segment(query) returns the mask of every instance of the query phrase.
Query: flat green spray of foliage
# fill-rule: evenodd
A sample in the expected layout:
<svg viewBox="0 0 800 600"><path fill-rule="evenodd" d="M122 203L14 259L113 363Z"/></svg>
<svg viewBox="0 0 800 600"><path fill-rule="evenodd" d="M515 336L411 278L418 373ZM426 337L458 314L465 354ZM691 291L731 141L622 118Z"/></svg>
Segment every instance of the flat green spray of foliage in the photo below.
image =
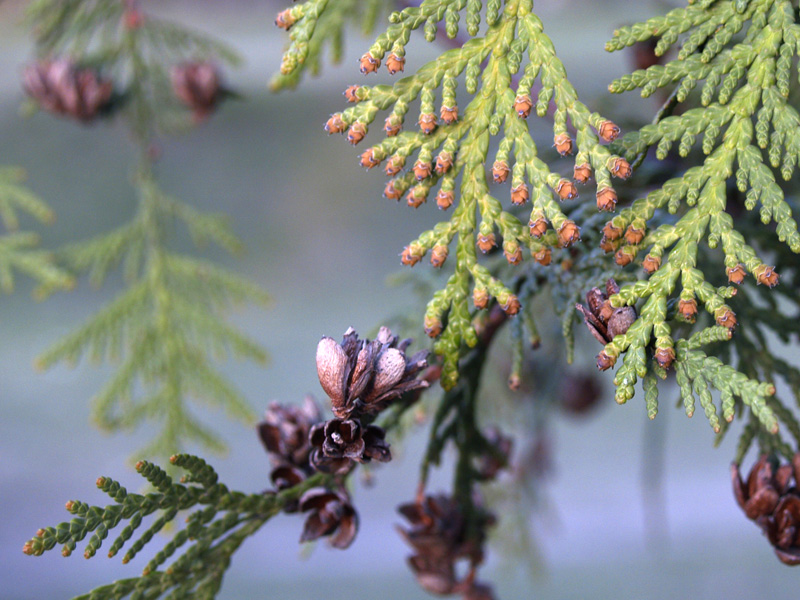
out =
<svg viewBox="0 0 800 600"><path fill-rule="evenodd" d="M254 413L234 385L215 368L215 361L229 355L264 363L266 354L256 342L224 321L224 314L233 303L267 301L267 295L254 284L204 259L171 251L167 238L177 222L185 226L198 246L211 242L235 254L242 248L224 215L202 213L159 188L155 155L160 135L191 126L191 113L174 96L169 71L184 62L221 61L234 65L238 60L232 50L202 34L140 12L135 3L112 0L37 0L29 6L28 17L41 57L65 56L79 66L99 69L101 76L114 82L115 97L109 111L127 124L138 151L138 164L131 178L138 197L138 208L131 221L96 238L68 245L57 253L59 263L76 275L87 274L92 284L100 287L111 270L120 267L127 283L127 289L75 331L41 354L37 363L46 368L60 361L76 362L83 356L119 363L115 373L93 400L92 419L107 430L131 429L150 421L161 430L137 456L169 456L190 441L217 452L224 450L223 442L193 415L189 403L193 399L224 410L229 416L252 423Z"/></svg>

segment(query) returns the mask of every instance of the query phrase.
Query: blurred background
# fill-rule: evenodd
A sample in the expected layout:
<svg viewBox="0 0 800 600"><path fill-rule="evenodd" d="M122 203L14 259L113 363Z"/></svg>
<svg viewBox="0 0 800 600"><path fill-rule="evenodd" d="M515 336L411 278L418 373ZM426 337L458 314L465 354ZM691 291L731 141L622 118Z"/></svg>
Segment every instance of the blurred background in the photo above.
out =
<svg viewBox="0 0 800 600"><path fill-rule="evenodd" d="M413 237L439 220L433 203L414 210L381 197L384 176L357 167L357 151L321 130L327 115L343 108L342 89L362 79L355 62L371 42L353 31L343 65L326 68L321 78L305 81L298 91L273 95L266 90L267 79L278 67L285 34L272 25L280 1L196 2L143 2L143 6L221 37L243 54L245 67L225 74L228 84L243 94L243 101L230 102L198 129L165 143L159 171L165 189L202 209L228 213L249 251L240 259L209 250L205 254L262 284L274 297L270 309L241 308L231 319L266 346L272 357L268 367L231 363L223 366L259 413L274 399L297 403L308 391L322 397L314 367L314 350L321 335L339 336L351 325L364 334L417 301L407 287L388 287L386 277L400 268L398 253ZM648 422L641 397L617 407L607 386L600 408L583 419L555 418L550 424L553 471L536 493L537 503L525 517L533 536L536 569L495 538L482 577L494 581L500 598L750 598L797 599L797 572L779 563L767 542L734 503L728 471L738 427L718 449L712 448L713 434L701 415L690 421L662 395L661 411L654 422ZM53 552L36 559L21 554L22 545L40 527L68 519L64 502L74 498L104 505L108 500L93 487L98 475L112 476L135 491L143 481L132 471L129 454L151 437L144 431L107 437L88 424L88 402L113 369L85 363L37 373L32 359L110 300L124 284L114 276L98 291L82 280L75 290L38 303L31 299L32 284L21 278L15 293L0 300L0 599L67 598L118 578L137 575L147 560L142 556L128 565L99 556L90 561ZM21 166L29 173L29 186L52 206L58 216L54 226L23 225L40 232L46 249L100 233L126 221L135 209L134 189L128 184L134 152L121 126L101 123L86 128L42 113L25 120L19 116L21 67L31 58L31 45L20 23L24 2L0 1L0 164ZM345 599L356 598L427 598L404 565L408 550L393 529L400 522L394 506L413 497L424 430L394 449L395 461L374 471L374 486L359 486L354 497L362 523L355 544L345 553L320 545L309 552L296 544L303 523L298 516L275 518L238 552L219 598ZM576 0L535 4L582 99L611 119L650 118L657 100L629 96L602 98L609 80L630 68L630 56L601 52L615 27L663 10L664 3ZM269 462L252 428L211 413L204 415L226 439L231 451L211 461L229 487L251 493L268 487ZM420 42L411 45L406 69L413 70L435 55L435 47ZM582 330L577 340L591 355L578 357L578 365L590 365L596 347ZM447 468L434 477L430 490L450 488Z"/></svg>

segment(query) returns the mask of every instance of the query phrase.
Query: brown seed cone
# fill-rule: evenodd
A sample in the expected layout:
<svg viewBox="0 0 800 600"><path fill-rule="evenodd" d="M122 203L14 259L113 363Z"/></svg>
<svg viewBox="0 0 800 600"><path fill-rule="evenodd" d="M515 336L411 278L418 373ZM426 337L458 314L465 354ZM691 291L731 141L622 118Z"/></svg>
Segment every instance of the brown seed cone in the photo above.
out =
<svg viewBox="0 0 800 600"><path fill-rule="evenodd" d="M495 183L501 183L505 182L510 172L509 164L505 161L499 160L494 162L492 169L492 176Z"/></svg>
<svg viewBox="0 0 800 600"><path fill-rule="evenodd" d="M575 199L578 195L578 192L576 187L572 181L567 179L561 179L558 183L556 187L556 192L561 200Z"/></svg>
<svg viewBox="0 0 800 600"><path fill-rule="evenodd" d="M687 300L685 299L680 299L678 305L678 311L686 321L690 322L694 322L697 312L697 304L696 300L692 298Z"/></svg>
<svg viewBox="0 0 800 600"><path fill-rule="evenodd" d="M365 124L358 121L352 124L347 132L346 136L349 143L353 145L357 145L365 136L367 132L367 128Z"/></svg>
<svg viewBox="0 0 800 600"><path fill-rule="evenodd" d="M330 116L324 127L325 131L329 134L340 133L344 132L347 127L342 118L341 113L337 113Z"/></svg>
<svg viewBox="0 0 800 600"><path fill-rule="evenodd" d="M395 180L390 180L386 185L383 194L387 199L391 199L398 200L402 197L403 191L402 189L398 189L395 185Z"/></svg>
<svg viewBox="0 0 800 600"><path fill-rule="evenodd" d="M590 179L592 175L592 171L591 167L588 163L584 163L580 165L575 165L573 173L573 179L580 183L586 183Z"/></svg>
<svg viewBox="0 0 800 600"><path fill-rule="evenodd" d="M512 204L517 205L523 205L528 201L529 197L529 189L525 183L520 183L520 184L512 188L510 194Z"/></svg>
<svg viewBox="0 0 800 600"><path fill-rule="evenodd" d="M453 164L453 155L447 151L443 151L439 153L436 159L435 171L439 175L443 175L449 171Z"/></svg>
<svg viewBox="0 0 800 600"><path fill-rule="evenodd" d="M665 348L656 348L655 355L655 360L661 367L668 370L676 358L674 349L671 347L667 347Z"/></svg>
<svg viewBox="0 0 800 600"><path fill-rule="evenodd" d="M401 263L407 266L412 266L419 262L424 254L424 249L421 249L412 245L405 247L401 254Z"/></svg>
<svg viewBox="0 0 800 600"><path fill-rule="evenodd" d="M635 257L635 253L629 251L630 246L624 246L615 252L615 262L620 266L625 266L631 263Z"/></svg>
<svg viewBox="0 0 800 600"><path fill-rule="evenodd" d="M724 305L715 311L715 319L718 325L725 327L728 329L733 330L737 324L735 313L729 308Z"/></svg>
<svg viewBox="0 0 800 600"><path fill-rule="evenodd" d="M391 115L385 119L384 130L388 137L393 137L399 134L399 133L402 128L402 121L399 116Z"/></svg>
<svg viewBox="0 0 800 600"><path fill-rule="evenodd" d="M616 240L622 237L623 231L621 228L617 227L610 221L606 223L603 229L603 233L604 237L611 241Z"/></svg>
<svg viewBox="0 0 800 600"><path fill-rule="evenodd" d="M536 252L533 256L537 263L541 264L543 266L547 266L551 263L552 259L552 253L550 248L546 247Z"/></svg>
<svg viewBox="0 0 800 600"><path fill-rule="evenodd" d="M415 162L413 169L414 174L417 180L420 181L430 176L432 172L432 166L430 162L426 162L419 159Z"/></svg>
<svg viewBox="0 0 800 600"><path fill-rule="evenodd" d="M480 310L487 308L490 297L488 290L485 288L474 287L473 292L473 302L476 308Z"/></svg>
<svg viewBox="0 0 800 600"><path fill-rule="evenodd" d="M530 234L537 238L541 238L547 230L548 226L547 220L543 217L539 217L534 221L529 222Z"/></svg>
<svg viewBox="0 0 800 600"><path fill-rule="evenodd" d="M449 107L442 105L440 110L440 114L442 121L446 124L452 124L458 120L458 107L454 105L453 107Z"/></svg>
<svg viewBox="0 0 800 600"><path fill-rule="evenodd" d="M620 128L615 124L612 121L606 120L600 124L598 131L599 136L606 142L611 142L615 140L619 136L620 132Z"/></svg>
<svg viewBox="0 0 800 600"><path fill-rule="evenodd" d="M616 177L622 179L627 179L631 176L632 172L630 165L624 158L616 157L614 161L610 170L611 174Z"/></svg>
<svg viewBox="0 0 800 600"><path fill-rule="evenodd" d="M386 67L388 71L392 75L404 71L405 59L404 57L400 57L393 53L390 53L386 60Z"/></svg>
<svg viewBox="0 0 800 600"><path fill-rule="evenodd" d="M364 168L369 169L373 168L382 162L376 158L375 153L373 148L369 148L362 153L360 157L360 165Z"/></svg>
<svg viewBox="0 0 800 600"><path fill-rule="evenodd" d="M431 113L424 113L420 115L418 123L421 130L423 134L428 135L432 133L436 129L437 123L437 118L435 114Z"/></svg>
<svg viewBox="0 0 800 600"><path fill-rule="evenodd" d="M360 86L355 84L347 87L343 94L348 102L355 103L359 102L359 99L357 95L357 92Z"/></svg>
<svg viewBox="0 0 800 600"><path fill-rule="evenodd" d="M516 315L519 311L521 307L520 301L516 295L512 294L508 294L507 298L503 298L503 296L498 297L498 301L502 309L507 315L511 316Z"/></svg>
<svg viewBox="0 0 800 600"><path fill-rule="evenodd" d="M634 246L640 244L643 240L645 236L645 230L630 225L627 229L624 236L627 243Z"/></svg>
<svg viewBox="0 0 800 600"><path fill-rule="evenodd" d="M174 66L170 73L173 91L179 100L194 112L195 118L200 119L205 118L215 110L222 92L219 75L215 66L209 62L189 62Z"/></svg>
<svg viewBox="0 0 800 600"><path fill-rule="evenodd" d="M362 56L359 61L360 63L360 71L364 74L372 73L376 72L380 66L380 60L374 57L368 52L363 55Z"/></svg>
<svg viewBox="0 0 800 600"><path fill-rule="evenodd" d="M742 481L739 470L738 465L732 463L731 472L734 495L737 502L749 519L758 521L765 517L773 516L778 505L781 497L793 492L792 477L797 477L798 456L793 457L793 465L786 464L773 471L773 466L766 455L761 455L759 459L752 467L746 483Z"/></svg>
<svg viewBox="0 0 800 600"><path fill-rule="evenodd" d="M562 224L557 233L559 244L563 247L567 247L580 240L580 230L574 222L570 220L565 220Z"/></svg>
<svg viewBox="0 0 800 600"><path fill-rule="evenodd" d="M643 261L642 266L645 271L651 274L658 270L661 265L661 257L648 254Z"/></svg>
<svg viewBox="0 0 800 600"><path fill-rule="evenodd" d="M296 21L292 14L292 9L288 8L280 12L279 12L275 20L275 25L287 31Z"/></svg>
<svg viewBox="0 0 800 600"><path fill-rule="evenodd" d="M443 328L443 324L438 318L434 317L425 316L424 321L424 328L426 335L432 338L438 337L441 333Z"/></svg>
<svg viewBox="0 0 800 600"><path fill-rule="evenodd" d="M560 133L554 137L554 145L558 153L564 156L572 154L574 150L574 145L573 141L568 134L564 133Z"/></svg>
<svg viewBox="0 0 800 600"><path fill-rule="evenodd" d="M99 116L110 104L113 88L112 82L99 79L96 73L90 69L80 69L67 59L60 58L52 61L43 60L26 67L23 73L23 86L27 94L32 98L44 109L53 114L67 116L83 122L88 122Z"/></svg>
<svg viewBox="0 0 800 600"><path fill-rule="evenodd" d="M598 354L596 358L596 363L599 370L604 371L614 366L616 361L616 357L607 354L605 349Z"/></svg>
<svg viewBox="0 0 800 600"><path fill-rule="evenodd" d="M530 96L526 94L516 97L514 104L514 109L520 118L527 118L530 114L533 104L532 100Z"/></svg>
<svg viewBox="0 0 800 600"><path fill-rule="evenodd" d="M518 244L508 244L504 249L504 255L508 263L512 265L518 265L522 260L522 251Z"/></svg>
<svg viewBox="0 0 800 600"><path fill-rule="evenodd" d="M597 206L598 210L614 212L617 201L617 195L614 189L609 187L607 187L598 191L596 195Z"/></svg>
<svg viewBox="0 0 800 600"><path fill-rule="evenodd" d="M430 261L432 266L436 268L442 267L446 260L448 256L448 247L444 245L435 245L432 250Z"/></svg>
<svg viewBox="0 0 800 600"><path fill-rule="evenodd" d="M436 196L437 206L442 210L447 210L454 202L454 195L453 191L440 189Z"/></svg>
<svg viewBox="0 0 800 600"><path fill-rule="evenodd" d="M427 197L425 189L419 186L414 186L408 193L406 197L407 205L413 208L417 208L427 201Z"/></svg>
<svg viewBox="0 0 800 600"><path fill-rule="evenodd" d="M276 465L288 464L294 466L304 468L308 466L308 461L311 448L308 441L308 437L311 427L320 421L321 417L319 409L312 397L307 395L302 406L285 406L275 402L270 403L263 419L257 426L257 430L262 443L269 454L272 463Z"/></svg>
<svg viewBox="0 0 800 600"><path fill-rule="evenodd" d="M734 267L730 267L726 268L726 272L728 279L729 283L738 284L742 283L746 275L746 271L743 265L738 264Z"/></svg>
<svg viewBox="0 0 800 600"><path fill-rule="evenodd" d="M387 162L384 168L385 175L392 177L396 175L401 171L405 164L405 157L398 155L392 155Z"/></svg>
<svg viewBox="0 0 800 600"><path fill-rule="evenodd" d="M488 235L479 235L477 241L477 245L480 250L484 253L486 253L496 246L496 242L495 237L493 233L489 233Z"/></svg>
<svg viewBox="0 0 800 600"><path fill-rule="evenodd" d="M372 461L387 462L391 460L391 453L385 439L385 430L373 425L363 427L358 419L345 419L335 418L323 423L318 423L311 428L309 435L310 443L313 449L310 456L310 463L317 470L324 473L341 474L348 472L353 466L353 461L363 463Z"/></svg>
<svg viewBox="0 0 800 600"><path fill-rule="evenodd" d="M774 269L774 267L767 266L762 264L754 270L754 274L756 277L758 284L763 284L771 288L776 286L778 283L779 275Z"/></svg>
<svg viewBox="0 0 800 600"><path fill-rule="evenodd" d="M358 527L358 516L349 499L344 491L333 491L319 487L310 489L303 494L299 501L299 509L303 512L310 512L304 526L300 541L305 542L314 540L326 536L331 536L329 540L330 545L338 549L344 549L350 546L357 533Z"/></svg>

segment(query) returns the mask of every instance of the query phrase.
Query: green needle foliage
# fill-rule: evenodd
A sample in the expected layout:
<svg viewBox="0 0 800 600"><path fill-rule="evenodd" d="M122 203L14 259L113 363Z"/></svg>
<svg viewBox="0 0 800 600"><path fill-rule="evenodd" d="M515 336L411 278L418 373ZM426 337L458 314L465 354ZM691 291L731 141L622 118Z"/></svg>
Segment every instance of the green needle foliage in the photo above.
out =
<svg viewBox="0 0 800 600"><path fill-rule="evenodd" d="M167 240L177 221L185 226L198 245L211 242L235 254L242 249L225 216L202 213L160 190L153 158L159 135L187 127L193 120L173 90L174 70L188 64L238 60L230 49L204 35L142 13L135 4L108 0L84 1L41 0L30 4L29 18L41 56L67 56L81 67L96 65L103 77L113 81L115 94L107 111L115 114L127 124L138 148L139 164L132 179L138 195L138 210L131 221L106 234L67 246L58 252L59 262L76 275L87 274L93 285L100 286L110 271L121 265L128 288L69 336L56 343L37 360L44 369L64 359L74 364L83 356L120 363L117 371L93 400L93 420L107 430L130 429L152 421L161 429L140 455L168 456L191 441L218 452L225 448L221 440L192 414L190 400L194 399L222 409L230 416L251 423L254 413L234 385L219 372L214 363L228 355L264 363L267 355L255 341L225 322L224 315L231 305L243 302L265 303L269 298L256 285L205 260L171 251ZM206 117L195 108L194 120Z"/></svg>
<svg viewBox="0 0 800 600"><path fill-rule="evenodd" d="M19 212L24 213L34 218L41 223L50 224L54 221L54 215L50 209L43 201L22 185L26 175L22 169L11 167L1 167L0 172L0 219L7 233L0 234L0 289L7 294L14 290L15 272L23 273L38 282L39 286L35 292L37 296L42 296L50 291L60 289L70 289L74 284L72 277L54 263L52 253L37 249L40 240L38 234L19 230Z"/></svg>
<svg viewBox="0 0 800 600"><path fill-rule="evenodd" d="M330 59L333 64L339 64L342 59L347 26L350 22L360 23L364 36L372 32L387 3L385 0L312 0L294 5L280 13L275 24L286 29L290 29L290 42L283 56L279 74L275 74L270 82L270 89L276 91L295 88L307 71L315 76L320 73L322 57L326 46L330 46Z"/></svg>
<svg viewBox="0 0 800 600"><path fill-rule="evenodd" d="M181 511L192 511L186 519L186 525L175 533L172 538L145 566L141 576L121 580L97 588L77 599L100 600L129 598L148 599L166 595L172 598L214 598L233 554L246 539L257 532L265 522L300 497L304 491L325 481L326 476L316 475L286 491L270 495L232 491L222 484L213 468L200 458L184 454L170 457L170 463L188 473L176 484L169 475L155 464L143 461L137 463L136 469L156 491L145 494L130 493L115 480L105 477L98 478L97 486L115 502L102 508L78 501L67 501L66 508L74 517L71 521L41 529L24 547L24 553L37 556L61 544L63 557L71 555L79 543L89 536L83 553L85 558L92 558L102 546L111 530L127 522L108 549L108 558L114 557L129 544L122 560L126 563L132 560L155 535L173 523ZM149 526L144 530L143 519L155 515Z"/></svg>
<svg viewBox="0 0 800 600"><path fill-rule="evenodd" d="M712 284L723 270L735 285L749 272L759 284L772 289L778 282L778 272L790 283L779 288L794 310L798 310L794 258L785 257L781 270L765 263L777 254L800 252L796 197L785 194L775 175L790 181L799 155L800 116L796 109L796 58L799 31L795 3L784 1L698 1L664 15L617 31L606 49L614 51L644 40L657 39L656 54L664 55L674 46L679 47L671 60L614 80L609 89L615 93L640 88L643 98L666 86L673 91L669 112L682 103L701 104L624 136L618 148L631 162L655 146L657 159L665 160L677 142L677 152L689 168L620 212L606 225L606 234L615 239L617 262L624 265L643 253L648 278L623 288L611 302L615 306L642 304L639 318L629 330L606 346L604 353L613 360L624 353L625 358L615 377L618 402L631 398L637 377L664 376L663 368L648 358L650 341L655 341L655 356L676 350L676 373L687 413L691 416L697 396L714 430L721 427L708 387L718 389L725 422L734 418L735 396L748 406L763 428L774 434L781 419L798 442L795 417L773 396L775 374L785 378L797 394L797 371L787 366L777 371L762 330L768 327L785 340L797 326L778 307L777 290L749 290L738 300L738 318L730 305L738 288ZM717 323L676 341L671 306L676 300L702 307ZM739 359L722 362L701 352L698 345L730 339ZM691 154L700 137L701 157ZM622 237L622 231L639 230L639 235ZM758 209L759 225L748 217ZM649 403L655 402L655 391L648 393ZM734 214L742 214L741 223L734 223ZM732 335L738 323L743 331ZM738 362L741 372L729 365ZM786 246L776 246L774 238Z"/></svg>

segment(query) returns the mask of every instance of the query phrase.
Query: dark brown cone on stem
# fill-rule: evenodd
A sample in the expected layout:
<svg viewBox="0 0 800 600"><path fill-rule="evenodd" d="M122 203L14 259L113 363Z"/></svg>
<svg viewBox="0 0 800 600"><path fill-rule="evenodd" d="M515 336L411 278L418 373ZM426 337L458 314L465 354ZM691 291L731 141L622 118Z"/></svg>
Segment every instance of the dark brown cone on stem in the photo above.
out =
<svg viewBox="0 0 800 600"><path fill-rule="evenodd" d="M299 467L307 467L311 448L309 444L309 433L312 426L320 421L321 417L319 409L312 397L306 396L302 406L288 406L282 405L277 402L271 402L268 407L263 420L257 426L257 430L262 443L269 454L273 464L287 464Z"/></svg>
<svg viewBox="0 0 800 600"><path fill-rule="evenodd" d="M209 62L189 62L175 66L171 72L171 80L174 93L186 106L192 110L197 120L205 119L215 110L220 99L222 90L219 75L215 66Z"/></svg>
<svg viewBox="0 0 800 600"><path fill-rule="evenodd" d="M330 536L329 542L331 546L340 549L345 549L350 546L358 531L358 516L349 499L344 491L333 491L319 487L307 490L299 500L299 509L303 512L309 512L300 541L307 542L326 536Z"/></svg>
<svg viewBox="0 0 800 600"><path fill-rule="evenodd" d="M102 81L92 69L80 69L67 59L60 58L52 61L43 60L26 67L23 73L23 86L27 94L43 108L53 114L67 116L82 122L89 122L99 116L110 104L113 88L111 81Z"/></svg>

